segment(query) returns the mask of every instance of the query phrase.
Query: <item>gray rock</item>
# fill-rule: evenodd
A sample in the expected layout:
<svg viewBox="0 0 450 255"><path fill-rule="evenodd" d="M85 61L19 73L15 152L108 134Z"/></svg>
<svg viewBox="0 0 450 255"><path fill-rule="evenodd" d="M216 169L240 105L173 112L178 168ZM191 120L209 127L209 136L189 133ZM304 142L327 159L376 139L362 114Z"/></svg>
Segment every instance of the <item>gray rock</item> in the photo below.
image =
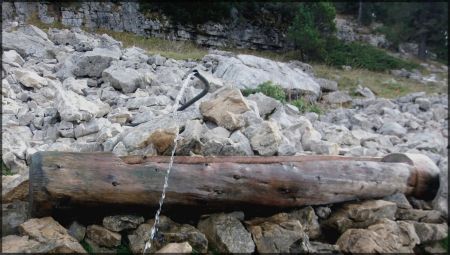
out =
<svg viewBox="0 0 450 255"><path fill-rule="evenodd" d="M4 51L2 57L2 61L3 63L14 64L18 66L22 66L24 63L25 62L23 58L14 50L10 50L8 51Z"/></svg>
<svg viewBox="0 0 450 255"><path fill-rule="evenodd" d="M327 94L325 94L322 98L326 103L333 104L343 104L348 103L352 101L352 99L348 93L343 91L334 91L336 92L331 92Z"/></svg>
<svg viewBox="0 0 450 255"><path fill-rule="evenodd" d="M260 84L271 80L274 84L278 84L286 90L297 91L311 96L316 99L320 93L320 86L314 81L312 77L298 68L288 64L273 61L259 57L248 55L225 56L225 55L210 54L204 57L219 63L213 73L213 75L241 89L248 88L255 88Z"/></svg>
<svg viewBox="0 0 450 255"><path fill-rule="evenodd" d="M24 222L29 219L28 210L28 202L25 202L16 200L11 203L2 203L2 236L18 234L18 226Z"/></svg>
<svg viewBox="0 0 450 255"><path fill-rule="evenodd" d="M48 83L47 79L40 76L35 72L31 70L21 69L16 69L15 74L16 78L20 83L26 87L33 88L40 88L48 85Z"/></svg>
<svg viewBox="0 0 450 255"><path fill-rule="evenodd" d="M174 254L174 253L178 254L187 253L191 254L192 252L192 248L187 241L182 243L170 243L166 245L162 248L155 252L156 254L165 253Z"/></svg>
<svg viewBox="0 0 450 255"><path fill-rule="evenodd" d="M320 237L321 233L320 225L319 224L317 215L315 213L314 209L310 206L309 206L302 209L293 211L289 213L289 218L299 220L302 226L304 231L308 236L311 239L316 239Z"/></svg>
<svg viewBox="0 0 450 255"><path fill-rule="evenodd" d="M375 95L369 88L360 86L359 84L357 88L355 91L357 93L361 95L366 98L373 99L376 97Z"/></svg>
<svg viewBox="0 0 450 255"><path fill-rule="evenodd" d="M421 245L422 244L429 243L442 240L448 236L448 226L446 223L440 224L427 223L417 222L410 222L414 225L415 231L420 240Z"/></svg>
<svg viewBox="0 0 450 255"><path fill-rule="evenodd" d="M321 91L326 92L330 92L339 90L338 89L338 83L335 81L322 78L315 78L315 80L319 85L321 89Z"/></svg>
<svg viewBox="0 0 450 255"><path fill-rule="evenodd" d="M234 214L214 214L205 219L201 219L198 225L199 230L207 236L209 243L209 245L219 252L236 253L252 253L256 249L250 234L241 223L239 219L234 216Z"/></svg>
<svg viewBox="0 0 450 255"><path fill-rule="evenodd" d="M111 86L122 91L125 93L131 93L135 92L138 87L144 84L143 75L131 68L125 68L121 66L116 65L112 65L106 69L102 73L102 77L104 81L110 82Z"/></svg>
<svg viewBox="0 0 450 255"><path fill-rule="evenodd" d="M128 215L117 215L113 216L109 216L104 218L103 221L103 226L108 229L112 231L119 232L123 230L134 229L144 222L144 218L142 216Z"/></svg>
<svg viewBox="0 0 450 255"><path fill-rule="evenodd" d="M75 238L76 240L81 241L84 239L86 232L86 227L82 225L75 221L69 226L68 232L71 236Z"/></svg>
<svg viewBox="0 0 450 255"><path fill-rule="evenodd" d="M195 252L206 253L208 246L208 241L204 234L194 227L187 224L179 224L174 222L167 217L161 215L155 238L152 242L150 252L155 252L169 243L177 243L188 242ZM130 234L128 236L131 251L135 254L139 254L143 253L145 244L150 238L150 234L154 221L153 219L141 225L134 231Z"/></svg>
<svg viewBox="0 0 450 255"><path fill-rule="evenodd" d="M280 213L268 218L257 218L246 222L248 228L252 235L258 253L283 253L292 251L305 252L311 252L308 235L305 233L301 224L298 220L290 219L288 214Z"/></svg>
<svg viewBox="0 0 450 255"><path fill-rule="evenodd" d="M248 99L256 102L259 113L261 117L261 118L266 119L270 114L274 112L275 109L281 105L282 104L278 101L259 92L260 93L252 94L248 97Z"/></svg>
<svg viewBox="0 0 450 255"><path fill-rule="evenodd" d="M330 207L324 206L319 206L314 209L317 216L322 219L326 219L330 216L331 212L331 211Z"/></svg>
<svg viewBox="0 0 450 255"><path fill-rule="evenodd" d="M401 137L405 135L407 133L407 129L402 126L396 122L390 121L392 122L385 122L379 131L382 134L389 135L393 135Z"/></svg>
<svg viewBox="0 0 450 255"><path fill-rule="evenodd" d="M275 122L269 121L265 121L258 124L247 127L243 132L245 136L249 138L252 149L260 155L269 156L276 154L278 148L281 143L281 134L278 127Z"/></svg>
<svg viewBox="0 0 450 255"><path fill-rule="evenodd" d="M20 54L24 58L31 56L39 58L51 58L54 54L55 46L51 41L32 35L25 34L23 30L19 29L19 30L12 32L6 32L2 31L2 44L3 50L14 50Z"/></svg>
<svg viewBox="0 0 450 255"><path fill-rule="evenodd" d="M88 88L86 79L76 79L72 77L69 77L63 81L63 87L67 89L69 89L78 94L84 96L84 90Z"/></svg>
<svg viewBox="0 0 450 255"><path fill-rule="evenodd" d="M445 221L442 215L439 211L433 210L426 210L414 209L410 208L412 209L398 209L396 215L396 219L401 220L410 220L419 222L432 223L442 223Z"/></svg>
<svg viewBox="0 0 450 255"><path fill-rule="evenodd" d="M94 48L92 51L88 51L83 54L79 59L76 64L75 68L73 70L73 74L79 77L87 76L92 77L100 77L105 69L108 68L113 60L117 60L120 58L121 54L119 49Z"/></svg>
<svg viewBox="0 0 450 255"><path fill-rule="evenodd" d="M439 187L438 192L436 196L432 201L432 205L434 209L440 211L445 218L448 219L448 159L446 158L439 163L440 172L439 183Z"/></svg>
<svg viewBox="0 0 450 255"><path fill-rule="evenodd" d="M119 233L113 232L101 226L97 225L91 225L87 227L86 236L98 245L106 247L116 247L120 245L121 241L121 236Z"/></svg>
<svg viewBox="0 0 450 255"><path fill-rule="evenodd" d="M340 209L332 214L325 224L337 230L341 233L344 233L347 229L356 228L365 228L373 224L378 220L384 218L394 220L397 208L396 203L380 200L369 200L364 202L356 203L350 203L346 204Z"/></svg>
<svg viewBox="0 0 450 255"><path fill-rule="evenodd" d="M339 153L339 149L340 149L338 144L326 141L319 141L315 142L311 142L310 145L310 150L317 154L328 155L338 155Z"/></svg>
<svg viewBox="0 0 450 255"><path fill-rule="evenodd" d="M419 238L414 229L413 225L410 223L401 221L397 222L388 219L384 219L371 226L367 229L350 229L348 230L340 236L336 243L342 252L349 253L413 253L413 249L416 244L420 243Z"/></svg>
<svg viewBox="0 0 450 255"><path fill-rule="evenodd" d="M382 200L388 201L396 203L398 208L401 209L412 209L412 207L411 205L404 194L402 193L395 193L393 194L383 198Z"/></svg>
<svg viewBox="0 0 450 255"><path fill-rule="evenodd" d="M416 98L414 103L419 105L419 109L423 110L424 111L428 111L431 107L431 103L428 99L424 98Z"/></svg>

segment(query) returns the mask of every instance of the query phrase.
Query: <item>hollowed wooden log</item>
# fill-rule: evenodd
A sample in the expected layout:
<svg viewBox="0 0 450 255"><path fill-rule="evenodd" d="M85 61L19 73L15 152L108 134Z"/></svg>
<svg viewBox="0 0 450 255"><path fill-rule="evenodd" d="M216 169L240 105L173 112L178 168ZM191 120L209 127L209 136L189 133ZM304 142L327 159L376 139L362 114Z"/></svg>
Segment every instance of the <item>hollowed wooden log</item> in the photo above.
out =
<svg viewBox="0 0 450 255"><path fill-rule="evenodd" d="M266 206L283 208L334 203L359 199L378 198L398 192L429 199L433 198L438 187L438 170L432 161L422 155L400 154L392 154L383 158L327 156L252 157L176 157L170 176L165 202L165 206L195 206L224 208L229 205ZM169 157L117 157L110 153L39 152L33 155L30 170L30 190L31 214L37 217L51 214L53 209L62 207L69 208L91 206L157 206L161 193L169 161Z"/></svg>

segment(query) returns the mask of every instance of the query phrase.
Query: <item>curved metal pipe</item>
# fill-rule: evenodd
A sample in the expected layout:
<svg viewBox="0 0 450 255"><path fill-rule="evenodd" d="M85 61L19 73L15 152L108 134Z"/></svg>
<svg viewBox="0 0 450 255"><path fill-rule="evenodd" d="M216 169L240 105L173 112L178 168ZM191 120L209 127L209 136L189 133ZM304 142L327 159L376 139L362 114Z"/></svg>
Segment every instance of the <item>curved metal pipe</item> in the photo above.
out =
<svg viewBox="0 0 450 255"><path fill-rule="evenodd" d="M193 70L194 74L199 80L203 82L204 86L204 88L202 92L201 92L196 96L187 102L183 105L178 108L177 111L181 111L185 109L196 102L197 101L208 93L210 87L209 82L197 71L199 70Z"/></svg>

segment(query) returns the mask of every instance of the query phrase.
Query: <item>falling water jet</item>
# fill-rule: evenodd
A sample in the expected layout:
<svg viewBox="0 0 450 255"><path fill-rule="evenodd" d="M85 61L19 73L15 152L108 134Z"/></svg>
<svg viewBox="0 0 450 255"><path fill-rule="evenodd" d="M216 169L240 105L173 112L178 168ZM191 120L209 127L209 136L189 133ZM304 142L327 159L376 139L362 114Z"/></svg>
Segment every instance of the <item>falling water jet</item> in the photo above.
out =
<svg viewBox="0 0 450 255"><path fill-rule="evenodd" d="M154 223L151 229L150 235L150 239L145 243L143 254L145 254L147 250L151 249L151 243L154 238L157 231L157 226L159 223L160 215L164 201L170 173L173 165L174 157L177 146L179 135L179 129L178 127L173 143L173 148L171 154L170 162L165 176L163 190L159 202L159 207L155 215ZM171 110L176 123L178 121L177 117L179 116L177 111L179 103L190 80L194 73L190 73L185 79L180 91L175 100L175 102Z"/></svg>

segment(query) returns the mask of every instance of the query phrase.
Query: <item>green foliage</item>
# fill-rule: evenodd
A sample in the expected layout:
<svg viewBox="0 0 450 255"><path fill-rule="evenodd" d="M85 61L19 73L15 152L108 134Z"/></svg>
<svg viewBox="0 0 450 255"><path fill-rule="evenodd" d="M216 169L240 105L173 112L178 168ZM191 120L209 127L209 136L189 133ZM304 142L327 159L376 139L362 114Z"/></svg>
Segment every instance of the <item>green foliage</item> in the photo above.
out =
<svg viewBox="0 0 450 255"><path fill-rule="evenodd" d="M1 171L2 169L2 175L11 175L13 174L9 168L7 167L3 161L2 159Z"/></svg>
<svg viewBox="0 0 450 255"><path fill-rule="evenodd" d="M156 2L140 1L140 9L144 12L159 9L177 23L184 24L200 24L209 21L220 21L225 18L229 17L232 3L224 1L160 1Z"/></svg>
<svg viewBox="0 0 450 255"><path fill-rule="evenodd" d="M303 99L297 99L290 102L290 103L298 108L300 112L314 112L320 115L321 114L323 113L322 109L316 104L306 101Z"/></svg>
<svg viewBox="0 0 450 255"><path fill-rule="evenodd" d="M319 59L325 54L325 47L326 41L333 33L336 29L334 21L335 15L335 10L332 4L325 2L306 2L299 5L297 12L292 24L288 30L288 37L301 52L301 59L304 60L306 55L314 58Z"/></svg>
<svg viewBox="0 0 450 255"><path fill-rule="evenodd" d="M96 254L93 251L92 247L84 240L83 239L80 243L84 249L85 249L88 254Z"/></svg>
<svg viewBox="0 0 450 255"><path fill-rule="evenodd" d="M449 237L447 236L446 238L441 241L441 243L442 247L447 251L447 254L449 250L448 247Z"/></svg>
<svg viewBox="0 0 450 255"><path fill-rule="evenodd" d="M285 102L286 96L286 94L281 86L273 84L270 80L261 84L255 89L246 89L242 90L242 94L245 96L256 93L260 92L269 97L271 97L282 102Z"/></svg>
<svg viewBox="0 0 450 255"><path fill-rule="evenodd" d="M327 43L327 54L324 62L329 65L340 67L343 65L347 65L358 68L363 68L375 71L384 71L394 69L401 69L399 68L411 69L418 68L419 65L402 60L389 55L384 51L373 46L354 42L350 43L345 43L338 40L334 40Z"/></svg>
<svg viewBox="0 0 450 255"><path fill-rule="evenodd" d="M123 243L117 247L116 250L117 254L133 254L129 247Z"/></svg>

